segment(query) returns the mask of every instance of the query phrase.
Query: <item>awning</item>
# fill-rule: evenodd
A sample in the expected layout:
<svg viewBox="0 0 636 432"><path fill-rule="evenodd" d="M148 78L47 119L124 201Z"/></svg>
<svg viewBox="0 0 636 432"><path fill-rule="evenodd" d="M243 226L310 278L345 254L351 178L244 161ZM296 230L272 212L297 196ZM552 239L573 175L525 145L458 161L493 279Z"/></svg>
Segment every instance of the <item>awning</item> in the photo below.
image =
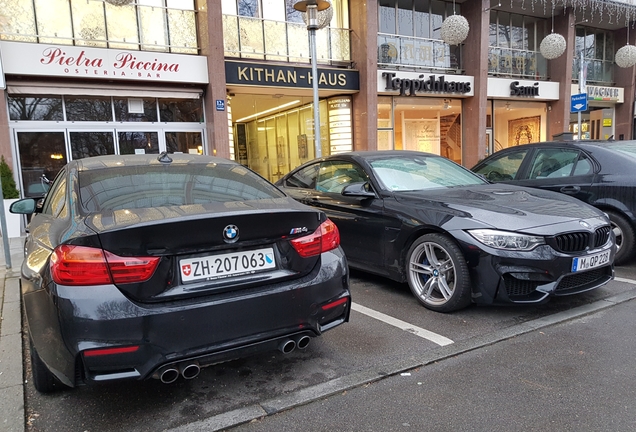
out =
<svg viewBox="0 0 636 432"><path fill-rule="evenodd" d="M117 85L110 85L96 84L92 85L82 84L71 84L69 83L53 85L51 83L37 82L27 82L29 83L7 81L7 93L14 95L62 95L85 96L102 96L146 98L165 98L188 99L200 99L204 90L198 88L154 87L148 87Z"/></svg>

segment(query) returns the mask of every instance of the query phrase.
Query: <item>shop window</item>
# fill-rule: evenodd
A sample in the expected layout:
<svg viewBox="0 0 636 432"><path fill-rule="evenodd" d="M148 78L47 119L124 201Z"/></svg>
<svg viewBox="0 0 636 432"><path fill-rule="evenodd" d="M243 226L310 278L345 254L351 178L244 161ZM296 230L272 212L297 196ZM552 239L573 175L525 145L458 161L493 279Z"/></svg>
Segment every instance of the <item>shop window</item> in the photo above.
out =
<svg viewBox="0 0 636 432"><path fill-rule="evenodd" d="M53 96L8 96L8 102L9 114L10 120L51 121L63 121L63 117L62 98Z"/></svg>
<svg viewBox="0 0 636 432"><path fill-rule="evenodd" d="M158 132L134 132L118 132L119 150L119 154L159 154Z"/></svg>
<svg viewBox="0 0 636 432"><path fill-rule="evenodd" d="M239 0L238 3L238 15L242 16L253 17L259 17L258 0Z"/></svg>
<svg viewBox="0 0 636 432"><path fill-rule="evenodd" d="M70 121L78 121L82 122L87 121L113 121L113 116L111 102L111 97L65 97L66 112L67 120Z"/></svg>
<svg viewBox="0 0 636 432"><path fill-rule="evenodd" d="M88 157L115 154L114 141L113 132L102 132L92 131L90 132L70 132L69 135L71 145L72 157L74 160Z"/></svg>
<svg viewBox="0 0 636 432"><path fill-rule="evenodd" d="M580 59L581 53L583 56L583 62L587 72L587 83L613 83L614 40L613 33L586 27L577 26L576 30L572 76L573 80L578 80L581 63Z"/></svg>
<svg viewBox="0 0 636 432"><path fill-rule="evenodd" d="M160 122L194 122L199 123L203 122L203 112L202 101L199 99L159 99Z"/></svg>
<svg viewBox="0 0 636 432"><path fill-rule="evenodd" d="M34 4L38 38L38 42L44 44L49 43L73 45L73 30L69 5L67 0L35 0Z"/></svg>
<svg viewBox="0 0 636 432"><path fill-rule="evenodd" d="M2 12L3 22L1 39L5 40L37 43L35 19L35 12L32 4L19 0L4 0L2 3Z"/></svg>
<svg viewBox="0 0 636 432"><path fill-rule="evenodd" d="M166 148L169 153L175 153L202 154L202 140L200 132L165 132Z"/></svg>
<svg viewBox="0 0 636 432"><path fill-rule="evenodd" d="M113 100L115 112L115 120L122 122L157 122L158 117L157 112L156 99L140 99L118 98L114 98ZM144 111L142 112L130 112L132 111Z"/></svg>
<svg viewBox="0 0 636 432"><path fill-rule="evenodd" d="M461 164L462 148L461 111L461 100L455 99L394 97L394 148L400 150L411 150L427 152L443 156ZM391 144L390 132L378 131L382 133L378 145L380 149L384 149ZM386 119L383 124L387 123Z"/></svg>
<svg viewBox="0 0 636 432"><path fill-rule="evenodd" d="M92 1L88 2L78 1L70 2L75 35L77 39L74 44L81 46L100 47L107 47L106 24L103 17L104 11L103 4Z"/></svg>
<svg viewBox="0 0 636 432"><path fill-rule="evenodd" d="M41 197L48 190L46 182L42 178L43 174L49 180L53 180L60 170L67 162L65 146L65 136L64 132L17 132L18 147L20 155L20 162L22 178L22 192L24 197Z"/></svg>

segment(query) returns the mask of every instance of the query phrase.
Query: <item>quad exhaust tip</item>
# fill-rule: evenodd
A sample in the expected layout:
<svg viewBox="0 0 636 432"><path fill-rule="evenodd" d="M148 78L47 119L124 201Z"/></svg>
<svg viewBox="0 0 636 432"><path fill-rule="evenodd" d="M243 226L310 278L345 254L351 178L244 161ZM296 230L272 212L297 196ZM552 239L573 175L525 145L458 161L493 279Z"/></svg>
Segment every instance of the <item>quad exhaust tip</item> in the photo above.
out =
<svg viewBox="0 0 636 432"><path fill-rule="evenodd" d="M164 384L168 384L172 383L177 380L180 374L178 370L176 368L172 367L167 367L160 375L160 379Z"/></svg>
<svg viewBox="0 0 636 432"><path fill-rule="evenodd" d="M200 366L195 362L190 363L180 364L179 367L180 372L184 379L188 379L187 380L195 378L199 375L200 371Z"/></svg>
<svg viewBox="0 0 636 432"><path fill-rule="evenodd" d="M296 343L294 340L290 339L285 339L280 343L278 348L282 353L287 354L291 353L296 347Z"/></svg>
<svg viewBox="0 0 636 432"><path fill-rule="evenodd" d="M304 335L296 338L295 337L296 347L300 350L306 349L310 342L311 337Z"/></svg>
<svg viewBox="0 0 636 432"><path fill-rule="evenodd" d="M166 384L170 384L176 381L181 375L184 379L188 380L196 378L200 372L200 365L196 362L181 362L183 363L169 365L164 370L159 373L159 379ZM278 348L282 353L287 354L291 353L295 349L304 350L309 344L311 339L308 335L303 335L292 338L294 339L287 338L280 342Z"/></svg>

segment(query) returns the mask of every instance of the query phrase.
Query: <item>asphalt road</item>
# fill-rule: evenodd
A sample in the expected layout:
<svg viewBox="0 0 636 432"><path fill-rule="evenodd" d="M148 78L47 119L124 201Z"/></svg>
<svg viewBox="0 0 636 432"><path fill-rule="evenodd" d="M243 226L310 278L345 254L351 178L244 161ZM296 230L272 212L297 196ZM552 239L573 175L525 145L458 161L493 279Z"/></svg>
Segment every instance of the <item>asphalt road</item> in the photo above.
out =
<svg viewBox="0 0 636 432"><path fill-rule="evenodd" d="M307 349L286 355L274 352L205 368L196 379L165 385L155 380L82 387L49 395L37 394L27 373L26 396L27 431L96 431L217 430L251 420L237 430L383 430L547 430L548 418L558 421L558 413L568 414L572 427L560 421L550 430L636 430L636 426L623 417L617 428L594 428L603 417L585 407L594 407L598 397L602 407L620 414L634 412L634 374L627 370L636 352L633 340L622 344L623 337L634 333L633 312L636 302L627 300L636 296L636 266L618 269L618 275L635 281L617 280L598 290L571 297L556 298L546 305L505 307L472 306L455 314L439 314L422 308L405 285L360 273L352 274L352 295L356 307L349 322L313 340ZM550 412L540 423L532 423L533 415ZM569 387L563 380L573 381Z"/></svg>

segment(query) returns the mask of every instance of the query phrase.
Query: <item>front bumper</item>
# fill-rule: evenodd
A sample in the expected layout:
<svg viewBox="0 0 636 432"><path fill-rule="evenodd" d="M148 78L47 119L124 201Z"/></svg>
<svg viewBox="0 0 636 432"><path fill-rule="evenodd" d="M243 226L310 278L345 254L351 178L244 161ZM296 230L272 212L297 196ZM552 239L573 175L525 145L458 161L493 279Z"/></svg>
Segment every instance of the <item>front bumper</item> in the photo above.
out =
<svg viewBox="0 0 636 432"><path fill-rule="evenodd" d="M548 301L549 297L576 294L603 286L614 278L614 269L613 264L616 249L613 238L601 247L581 252L566 253L560 252L547 245L542 245L529 252L508 251L486 247L466 233L454 233L466 255L473 284L473 301L477 303L495 304L512 303L542 303ZM572 272L573 258L593 255L610 250L609 264L583 271Z"/></svg>
<svg viewBox="0 0 636 432"><path fill-rule="evenodd" d="M321 254L321 263L309 274L301 279L220 294L162 303L136 303L126 297L114 286L108 285L89 287L55 286L49 294L43 289L24 296L29 330L40 355L51 371L67 385L75 386L83 382L149 378L165 367L191 361L204 366L245 356L255 353L275 349L282 340L298 338L303 335L314 337L348 320L351 306L347 262L340 249ZM86 355L88 350L128 347L139 347L133 351L106 355ZM29 312L44 308L57 310L47 315L58 321L47 323L40 319L29 319ZM326 309L322 306L347 297L347 302Z"/></svg>

